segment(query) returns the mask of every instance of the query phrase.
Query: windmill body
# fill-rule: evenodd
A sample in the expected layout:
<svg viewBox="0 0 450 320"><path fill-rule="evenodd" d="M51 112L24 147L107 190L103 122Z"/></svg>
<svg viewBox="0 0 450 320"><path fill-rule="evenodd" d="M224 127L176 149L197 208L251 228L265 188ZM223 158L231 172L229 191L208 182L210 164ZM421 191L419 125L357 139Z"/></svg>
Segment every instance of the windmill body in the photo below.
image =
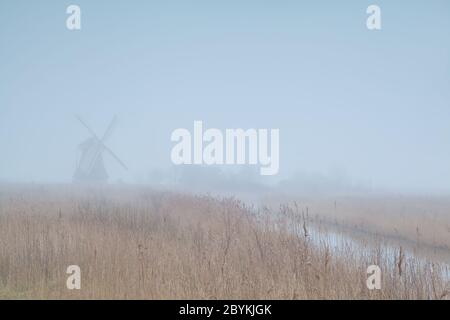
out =
<svg viewBox="0 0 450 320"><path fill-rule="evenodd" d="M77 162L77 166L73 178L75 182L87 182L106 183L108 179L108 175L105 167L101 147L97 141L93 138L89 138L79 145L80 155Z"/></svg>

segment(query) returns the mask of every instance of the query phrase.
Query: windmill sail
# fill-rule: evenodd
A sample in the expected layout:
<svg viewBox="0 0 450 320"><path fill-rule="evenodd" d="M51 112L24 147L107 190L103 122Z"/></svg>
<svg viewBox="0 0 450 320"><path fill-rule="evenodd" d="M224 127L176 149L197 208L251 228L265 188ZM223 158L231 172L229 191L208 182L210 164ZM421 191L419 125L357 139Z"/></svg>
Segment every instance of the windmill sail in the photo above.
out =
<svg viewBox="0 0 450 320"><path fill-rule="evenodd" d="M111 134L116 122L116 118L113 119L101 140L98 137L92 129L78 116L76 117L88 131L91 135L91 137L87 139L79 145L80 155L78 159L76 169L73 178L74 182L106 183L108 179L108 175L104 163L103 155L105 150L110 155L123 167L127 170L127 167L113 151L105 145L105 142Z"/></svg>

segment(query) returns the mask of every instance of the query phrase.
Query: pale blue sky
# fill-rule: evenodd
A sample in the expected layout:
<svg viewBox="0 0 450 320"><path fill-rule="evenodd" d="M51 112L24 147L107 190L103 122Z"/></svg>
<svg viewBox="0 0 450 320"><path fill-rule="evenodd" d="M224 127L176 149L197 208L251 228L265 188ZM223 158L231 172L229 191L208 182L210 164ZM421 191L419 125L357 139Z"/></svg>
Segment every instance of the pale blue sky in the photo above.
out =
<svg viewBox="0 0 450 320"><path fill-rule="evenodd" d="M78 113L101 134L114 114L119 117L119 125L108 143L128 165L133 176L170 166L170 132L179 127L191 128L194 120L203 120L207 127L228 128L281 128L280 178L286 178L297 172L313 172L326 173L334 168L344 171L353 179L370 182L375 186L403 190L450 191L450 2L446 0L416 1L180 1L32 1L0 0L0 180L19 181L70 181L73 171L76 147L88 135L73 116ZM368 31L365 25L366 7L377 3L382 9L382 31ZM77 3L82 9L82 31L66 30L66 6ZM108 164L112 176L121 177L124 173L112 162Z"/></svg>

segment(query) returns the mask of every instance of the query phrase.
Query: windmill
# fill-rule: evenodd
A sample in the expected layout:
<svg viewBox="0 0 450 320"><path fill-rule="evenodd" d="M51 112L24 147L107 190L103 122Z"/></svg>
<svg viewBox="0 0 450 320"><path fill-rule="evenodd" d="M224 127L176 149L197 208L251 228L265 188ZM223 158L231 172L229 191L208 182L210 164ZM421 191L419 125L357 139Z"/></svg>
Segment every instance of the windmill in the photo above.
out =
<svg viewBox="0 0 450 320"><path fill-rule="evenodd" d="M113 157L126 171L127 167L112 150L105 145L106 140L110 137L116 124L116 117L114 117L101 139L96 134L79 116L75 116L80 122L89 132L92 135L79 145L79 150L82 152L77 160L76 169L72 180L77 183L106 183L109 178L104 165L103 155L106 153Z"/></svg>

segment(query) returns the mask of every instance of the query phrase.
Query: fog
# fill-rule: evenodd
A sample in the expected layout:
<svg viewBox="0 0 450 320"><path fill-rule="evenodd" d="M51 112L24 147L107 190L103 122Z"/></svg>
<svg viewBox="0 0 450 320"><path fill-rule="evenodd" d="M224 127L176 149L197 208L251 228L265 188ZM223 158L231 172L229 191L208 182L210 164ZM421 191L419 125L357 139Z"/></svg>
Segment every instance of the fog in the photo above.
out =
<svg viewBox="0 0 450 320"><path fill-rule="evenodd" d="M105 143L126 165L127 170L106 153L104 159L110 182L137 183L163 186L194 185L212 190L227 189L263 190L275 188L304 191L360 191L387 190L399 192L450 192L450 3L446 1L376 1L382 11L382 31L369 31L366 27L366 9L371 1L273 1L76 1L0 1L0 183L72 183L80 144L92 135L77 119L78 114L101 138L115 115L118 123ZM195 120L202 120L206 128L280 129L279 173L273 176L260 176L255 165L174 166L170 156L174 144L170 135L177 128L192 130ZM75 3L81 7L82 30L71 31L66 28L66 7Z"/></svg>

